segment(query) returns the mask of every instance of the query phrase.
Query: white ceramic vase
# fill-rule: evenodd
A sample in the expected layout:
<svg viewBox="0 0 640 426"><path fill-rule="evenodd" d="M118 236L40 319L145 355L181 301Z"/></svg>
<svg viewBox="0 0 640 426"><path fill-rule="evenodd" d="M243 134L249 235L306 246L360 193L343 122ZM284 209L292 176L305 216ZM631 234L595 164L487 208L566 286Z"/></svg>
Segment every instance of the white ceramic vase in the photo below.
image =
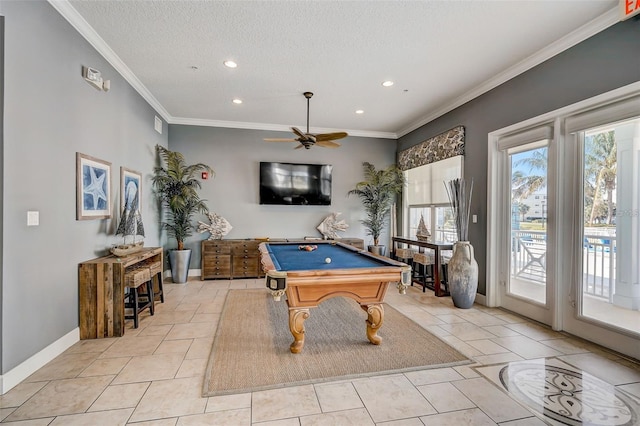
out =
<svg viewBox="0 0 640 426"><path fill-rule="evenodd" d="M452 257L449 262L448 267L448 279L449 289L454 305L459 308L468 309L472 307L476 297L478 282L478 265L475 259L473 246L467 241L459 241L454 244Z"/></svg>

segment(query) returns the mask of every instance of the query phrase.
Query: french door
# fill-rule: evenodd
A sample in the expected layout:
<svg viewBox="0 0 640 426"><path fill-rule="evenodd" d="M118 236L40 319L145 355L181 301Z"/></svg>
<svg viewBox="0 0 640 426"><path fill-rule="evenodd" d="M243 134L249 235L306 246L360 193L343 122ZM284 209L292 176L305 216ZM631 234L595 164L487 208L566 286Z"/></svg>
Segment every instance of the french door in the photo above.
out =
<svg viewBox="0 0 640 426"><path fill-rule="evenodd" d="M640 357L640 84L636 84L536 118L489 135L487 285L486 303L490 306L499 306L635 358Z"/></svg>
<svg viewBox="0 0 640 426"><path fill-rule="evenodd" d="M501 209L506 220L501 220L499 257L500 281L498 300L501 306L546 324L552 325L553 302L557 299L551 296L555 288L552 274L548 270L553 266L554 248L550 243L552 235L549 229L549 223L555 223L553 203L549 197L549 187L553 185L549 161L549 151L552 140L552 126L543 126L531 132L518 133L504 138L500 141L501 177L504 190Z"/></svg>
<svg viewBox="0 0 640 426"><path fill-rule="evenodd" d="M595 116L592 121L593 127L587 122L580 127L587 127L567 135L567 141L575 146L567 148L576 154L576 182L581 183L579 195L575 200L574 244L576 265L574 277L574 291L568 293L567 306L573 308L564 310L564 330L636 357L640 355L640 221L638 213L640 205L640 115L618 121L608 121L604 123Z"/></svg>

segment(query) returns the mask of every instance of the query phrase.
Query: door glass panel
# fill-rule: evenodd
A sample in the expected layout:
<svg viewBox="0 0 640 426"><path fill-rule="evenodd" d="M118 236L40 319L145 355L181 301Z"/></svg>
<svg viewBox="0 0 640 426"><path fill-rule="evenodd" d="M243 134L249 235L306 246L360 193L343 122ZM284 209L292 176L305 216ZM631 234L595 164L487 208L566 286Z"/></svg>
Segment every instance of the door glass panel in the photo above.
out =
<svg viewBox="0 0 640 426"><path fill-rule="evenodd" d="M547 154L548 148L537 142L523 147L518 147L517 152L510 152L511 214L510 266L508 290L510 294L542 304L546 304L546 284L547 279L546 268L547 240Z"/></svg>
<svg viewBox="0 0 640 426"><path fill-rule="evenodd" d="M628 121L584 131L583 164L583 191L582 286L581 298L582 316L640 334L640 294L638 283L640 272L638 261L640 242L638 211L638 196L640 192L639 174L640 144L640 119Z"/></svg>

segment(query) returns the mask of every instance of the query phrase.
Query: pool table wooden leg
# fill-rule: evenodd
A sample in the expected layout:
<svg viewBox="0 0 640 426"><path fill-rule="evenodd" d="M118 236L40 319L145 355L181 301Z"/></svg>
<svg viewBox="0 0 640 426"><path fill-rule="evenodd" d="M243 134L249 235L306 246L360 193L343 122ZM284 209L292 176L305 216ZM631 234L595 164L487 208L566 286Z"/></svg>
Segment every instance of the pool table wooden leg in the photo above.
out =
<svg viewBox="0 0 640 426"><path fill-rule="evenodd" d="M368 316L366 321L367 325L367 336L370 342L375 345L379 345L383 339L377 335L378 329L382 326L384 318L384 310L382 304L372 304L370 305L361 305L362 309L367 312Z"/></svg>
<svg viewBox="0 0 640 426"><path fill-rule="evenodd" d="M294 338L294 342L290 346L291 353L300 353L304 346L305 333L304 322L310 315L308 308L289 308L289 328Z"/></svg>

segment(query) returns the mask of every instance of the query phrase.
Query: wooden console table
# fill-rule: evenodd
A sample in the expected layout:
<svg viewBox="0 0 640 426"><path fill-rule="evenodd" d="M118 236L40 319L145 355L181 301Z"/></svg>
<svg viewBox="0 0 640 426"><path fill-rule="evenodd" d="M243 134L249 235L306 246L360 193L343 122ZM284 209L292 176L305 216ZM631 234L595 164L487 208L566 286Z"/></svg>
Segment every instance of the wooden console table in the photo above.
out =
<svg viewBox="0 0 640 426"><path fill-rule="evenodd" d="M446 250L453 250L453 244L445 242L431 242L405 238L406 237L393 237L393 252L392 254L395 258L395 252L397 244L405 244L408 246L418 246L420 251L423 251L419 248L427 248L434 251L434 292L435 296L439 297L448 295L449 294L442 289L440 274L442 264L441 259L441 251Z"/></svg>
<svg viewBox="0 0 640 426"><path fill-rule="evenodd" d="M124 279L125 272L147 263L163 262L163 249L159 247L149 247L128 256L120 257L110 255L83 262L78 265L79 293L79 322L81 339L88 339L112 337L121 337L124 333L125 317L124 310L124 294L125 290Z"/></svg>

